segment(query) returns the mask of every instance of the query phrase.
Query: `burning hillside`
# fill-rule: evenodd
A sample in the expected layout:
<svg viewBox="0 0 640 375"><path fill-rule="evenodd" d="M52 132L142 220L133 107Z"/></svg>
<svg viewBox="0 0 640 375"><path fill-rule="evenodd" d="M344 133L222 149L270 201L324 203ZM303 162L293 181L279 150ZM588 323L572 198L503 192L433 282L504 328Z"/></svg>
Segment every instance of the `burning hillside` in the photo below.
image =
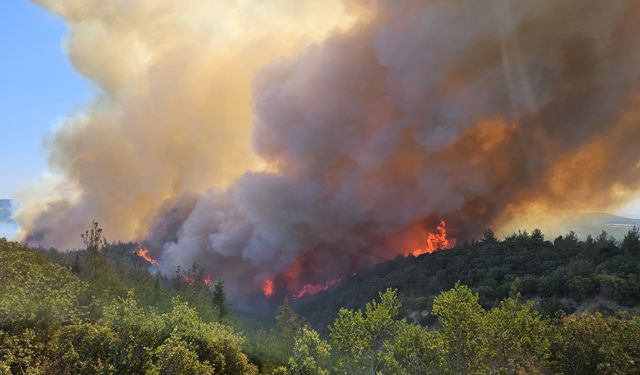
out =
<svg viewBox="0 0 640 375"><path fill-rule="evenodd" d="M417 255L454 246L452 238L465 239L529 211L550 213L563 209L605 209L628 200L640 184L639 127L640 49L635 39L640 30L640 3L634 0L480 1L359 0L329 1L272 0L263 2L238 1L231 12L222 2L157 0L145 2L110 2L108 6L88 7L92 0L37 0L69 23L68 52L77 69L103 89L98 98L82 113L67 120L51 138L51 167L63 178L61 186L48 187L46 199L22 202L21 223L26 241L61 248L73 246L83 225L98 218L112 238L153 243L152 257L165 275L196 262L224 281L232 297L276 296L309 294L376 262L411 253Z"/></svg>

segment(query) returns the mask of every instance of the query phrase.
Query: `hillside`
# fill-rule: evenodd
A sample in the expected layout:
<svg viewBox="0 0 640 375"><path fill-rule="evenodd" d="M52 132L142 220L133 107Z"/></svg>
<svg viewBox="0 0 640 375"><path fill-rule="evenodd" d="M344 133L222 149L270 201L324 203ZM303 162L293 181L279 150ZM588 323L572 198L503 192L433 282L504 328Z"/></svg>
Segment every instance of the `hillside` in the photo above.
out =
<svg viewBox="0 0 640 375"><path fill-rule="evenodd" d="M640 320L634 312L639 299L637 276L640 245L637 232L631 232L619 246L606 236L580 243L573 234L548 242L537 232L532 235L522 233L499 241L489 235L481 241L419 257L399 258L360 273L324 293L294 302L297 309L319 329L320 335L284 302L270 321L246 314L238 314L226 301L222 280L214 284L197 264L171 278L151 273L136 254L136 244L108 244L98 241L101 231L95 223L86 249L67 253L27 248L0 238L0 373L59 374L258 374L290 375L369 374L518 373L563 374L636 373L640 372ZM548 314L558 308L570 310L598 299L607 315L587 313L579 316ZM402 317L408 315L433 329L423 328ZM610 314L615 309L628 309L633 315ZM507 297L521 292L525 299Z"/></svg>
<svg viewBox="0 0 640 375"><path fill-rule="evenodd" d="M470 286L479 293L481 304L486 307L496 306L504 298L519 293L525 298L533 300L544 315L551 316L560 310L570 313L588 310L598 310L607 313L624 310L636 311L640 301L640 245L637 232L631 231L619 244L605 233L594 239L590 237L581 242L573 233L549 241L545 240L541 232L515 234L501 241L490 237L476 242L466 243L449 250L444 250L416 257L400 257L359 273L326 291L294 302L294 308L320 330L336 316L337 310L342 306L357 308L376 296L378 292L388 287L397 288L404 314L417 323L428 325L434 323L434 317L430 313L434 297L442 291L449 289L458 281Z"/></svg>

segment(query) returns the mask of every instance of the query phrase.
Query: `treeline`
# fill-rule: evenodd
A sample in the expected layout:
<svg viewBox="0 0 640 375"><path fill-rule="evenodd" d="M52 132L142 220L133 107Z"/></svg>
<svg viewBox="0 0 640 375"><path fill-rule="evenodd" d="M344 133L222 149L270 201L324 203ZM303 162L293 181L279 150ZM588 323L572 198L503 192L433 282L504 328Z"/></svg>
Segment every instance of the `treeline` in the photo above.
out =
<svg viewBox="0 0 640 375"><path fill-rule="evenodd" d="M607 316L623 310L636 314L640 303L640 237L635 227L618 243L605 232L595 238L589 237L581 241L572 232L548 242L541 231L516 233L501 240L488 229L483 238L476 241L468 241L452 249L415 257L400 257L359 273L325 292L296 302L293 307L321 332L335 317L341 307L358 308L377 296L378 292L390 287L398 290L403 307L401 314L422 325L433 325L437 317L431 313L434 299L441 291L451 289L457 281L469 286L479 294L479 303L485 308L496 307L504 299L519 293L523 298L532 300L544 316L551 317L561 311L567 314L586 311L599 311Z"/></svg>

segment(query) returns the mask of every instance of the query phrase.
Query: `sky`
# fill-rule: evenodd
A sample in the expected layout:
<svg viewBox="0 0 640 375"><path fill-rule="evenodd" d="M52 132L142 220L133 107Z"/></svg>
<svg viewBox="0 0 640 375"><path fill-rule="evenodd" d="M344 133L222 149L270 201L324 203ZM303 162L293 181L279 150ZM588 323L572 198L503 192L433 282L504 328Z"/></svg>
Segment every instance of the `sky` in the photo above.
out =
<svg viewBox="0 0 640 375"><path fill-rule="evenodd" d="M66 27L62 20L26 0L0 0L0 48L2 55L0 62L0 136L0 198L12 198L18 192L34 184L47 170L47 159L44 140L64 117L82 109L83 105L89 101L95 92L95 87L73 69L65 55L64 42ZM640 197L615 213L633 217L640 217Z"/></svg>
<svg viewBox="0 0 640 375"><path fill-rule="evenodd" d="M47 169L46 154L43 145L44 139L64 117L80 109L92 96L93 89L90 83L73 70L64 53L64 37L66 29L63 21L36 5L26 0L1 0L0 5L0 50L2 54L0 61L0 159L0 198L11 198L19 191L34 184Z"/></svg>

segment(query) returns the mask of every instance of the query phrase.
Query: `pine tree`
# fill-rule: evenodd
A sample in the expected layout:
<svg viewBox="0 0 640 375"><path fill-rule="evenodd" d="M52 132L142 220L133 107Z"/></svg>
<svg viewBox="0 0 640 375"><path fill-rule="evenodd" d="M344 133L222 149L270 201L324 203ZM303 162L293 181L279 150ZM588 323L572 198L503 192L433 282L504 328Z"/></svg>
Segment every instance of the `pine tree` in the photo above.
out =
<svg viewBox="0 0 640 375"><path fill-rule="evenodd" d="M226 295L224 289L224 282L220 279L215 284L211 300L212 300L212 305L217 309L218 313L218 318L220 322L229 312L229 306L226 300Z"/></svg>
<svg viewBox="0 0 640 375"><path fill-rule="evenodd" d="M93 275L95 278L97 271L97 267L101 257L106 252L107 242L106 238L102 235L103 229L99 227L98 222L92 220L92 225L90 229L85 231L86 232L80 235L85 245L86 252L91 260L93 271Z"/></svg>

